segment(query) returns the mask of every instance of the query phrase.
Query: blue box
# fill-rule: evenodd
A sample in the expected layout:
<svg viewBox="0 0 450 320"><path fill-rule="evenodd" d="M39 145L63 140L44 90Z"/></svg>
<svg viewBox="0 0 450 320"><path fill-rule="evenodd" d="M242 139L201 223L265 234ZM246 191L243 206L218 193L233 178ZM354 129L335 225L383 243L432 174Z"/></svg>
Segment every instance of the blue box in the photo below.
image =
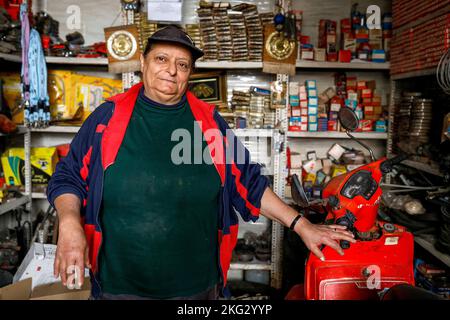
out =
<svg viewBox="0 0 450 320"><path fill-rule="evenodd" d="M306 80L305 83L307 89L315 89L317 88L316 81L317 80Z"/></svg>

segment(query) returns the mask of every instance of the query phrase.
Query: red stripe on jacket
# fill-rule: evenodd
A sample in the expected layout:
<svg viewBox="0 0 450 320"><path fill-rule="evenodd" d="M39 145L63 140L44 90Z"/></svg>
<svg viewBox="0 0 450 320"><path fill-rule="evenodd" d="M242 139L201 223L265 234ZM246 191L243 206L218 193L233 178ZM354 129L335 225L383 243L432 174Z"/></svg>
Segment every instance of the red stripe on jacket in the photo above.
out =
<svg viewBox="0 0 450 320"><path fill-rule="evenodd" d="M219 229L220 257L220 263L223 275L223 281L224 281L223 285L226 286L227 280L227 273L229 269L232 257L233 250L237 243L238 233L238 225L230 225L230 233L224 235Z"/></svg>
<svg viewBox="0 0 450 320"><path fill-rule="evenodd" d="M257 208L251 204L248 200L248 191L245 187L240 181L241 177L241 172L233 161L232 166L232 174L236 177L235 181L237 190L240 195L244 200L247 208L249 209L250 213L254 216L259 216L260 210L261 209Z"/></svg>
<svg viewBox="0 0 450 320"><path fill-rule="evenodd" d="M86 154L83 158L82 163L83 165L81 169L80 170L80 174L83 180L86 182L89 171L89 166L92 150L92 146L91 146Z"/></svg>
<svg viewBox="0 0 450 320"><path fill-rule="evenodd" d="M86 239L89 249L89 260L91 264L93 272L97 272L97 258L99 251L100 245L102 240L102 236L101 232L95 230L95 226L91 224L85 224L84 226L85 236L86 234Z"/></svg>

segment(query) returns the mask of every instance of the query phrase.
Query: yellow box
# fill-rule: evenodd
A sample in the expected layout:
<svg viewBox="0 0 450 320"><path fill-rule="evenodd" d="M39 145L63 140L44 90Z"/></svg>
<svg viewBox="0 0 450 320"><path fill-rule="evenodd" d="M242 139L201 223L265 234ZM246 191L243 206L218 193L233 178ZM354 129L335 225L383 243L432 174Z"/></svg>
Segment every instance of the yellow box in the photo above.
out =
<svg viewBox="0 0 450 320"><path fill-rule="evenodd" d="M122 92L122 81L120 80L90 76L75 74L73 77L75 85L74 92L74 99L75 97L74 106L83 106L83 111L82 122L103 102L108 98L121 92Z"/></svg>
<svg viewBox="0 0 450 320"><path fill-rule="evenodd" d="M13 122L17 124L23 124L23 110L21 107L21 100L22 102L21 94L21 90L20 73L12 72L0 72L0 78L3 82L3 95L8 106L11 111L12 117Z"/></svg>
<svg viewBox="0 0 450 320"><path fill-rule="evenodd" d="M30 156L32 171L32 184L47 184L52 174L54 173L58 159L56 147L31 148ZM10 148L4 152L1 158L2 165L5 179L8 186L19 186L25 184L25 153L23 148Z"/></svg>
<svg viewBox="0 0 450 320"><path fill-rule="evenodd" d="M121 80L90 76L79 74L71 71L61 70L50 70L48 80L51 115L53 121L65 121L69 120L82 122L89 116L92 111L108 98L118 93L122 92L122 82Z"/></svg>
<svg viewBox="0 0 450 320"><path fill-rule="evenodd" d="M347 171L347 169L345 165L333 165L331 171L331 177L333 178L340 175L345 174Z"/></svg>
<svg viewBox="0 0 450 320"><path fill-rule="evenodd" d="M73 76L74 72L62 70L48 70L48 90L50 105L51 120L56 121L61 121L72 120L77 117L77 108L74 109L73 101L74 101L72 88L75 84L73 81ZM79 112L78 118L81 119L81 115L82 109Z"/></svg>

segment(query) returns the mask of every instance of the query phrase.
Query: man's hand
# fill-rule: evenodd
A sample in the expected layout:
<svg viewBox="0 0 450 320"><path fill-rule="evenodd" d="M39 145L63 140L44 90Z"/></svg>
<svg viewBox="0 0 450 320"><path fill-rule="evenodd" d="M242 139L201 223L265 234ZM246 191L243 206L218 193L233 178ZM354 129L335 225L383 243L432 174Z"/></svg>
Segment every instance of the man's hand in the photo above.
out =
<svg viewBox="0 0 450 320"><path fill-rule="evenodd" d="M89 261L89 249L87 245L85 234L80 222L76 221L64 221L64 223L60 223L59 232L59 236L54 265L54 275L56 278L61 274L61 279L64 286L67 286L67 274L73 272L75 267L80 271L76 273L80 276L74 281L78 281L78 286L81 287L84 281L84 274L85 266L91 268Z"/></svg>
<svg viewBox="0 0 450 320"><path fill-rule="evenodd" d="M350 242L355 243L354 235L351 232L347 231L345 226L335 225L316 225L311 223L303 216L298 222L294 228L294 230L302 239L305 244L317 257L323 261L325 260L324 255L320 249L321 245L326 245L336 250L339 254L344 255L344 252L339 243L340 240L346 240Z"/></svg>

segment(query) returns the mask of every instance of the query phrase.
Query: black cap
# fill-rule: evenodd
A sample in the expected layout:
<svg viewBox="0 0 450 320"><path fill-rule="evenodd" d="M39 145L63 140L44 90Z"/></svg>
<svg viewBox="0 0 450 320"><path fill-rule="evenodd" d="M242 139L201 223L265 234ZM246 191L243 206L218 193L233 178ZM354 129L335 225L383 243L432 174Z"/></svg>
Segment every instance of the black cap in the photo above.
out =
<svg viewBox="0 0 450 320"><path fill-rule="evenodd" d="M174 25L169 25L158 30L151 36L148 39L147 47L145 51L147 51L148 46L156 42L168 42L177 43L182 45L186 47L191 51L194 61L203 56L204 52L200 49L196 47L194 42L190 36L182 29Z"/></svg>

